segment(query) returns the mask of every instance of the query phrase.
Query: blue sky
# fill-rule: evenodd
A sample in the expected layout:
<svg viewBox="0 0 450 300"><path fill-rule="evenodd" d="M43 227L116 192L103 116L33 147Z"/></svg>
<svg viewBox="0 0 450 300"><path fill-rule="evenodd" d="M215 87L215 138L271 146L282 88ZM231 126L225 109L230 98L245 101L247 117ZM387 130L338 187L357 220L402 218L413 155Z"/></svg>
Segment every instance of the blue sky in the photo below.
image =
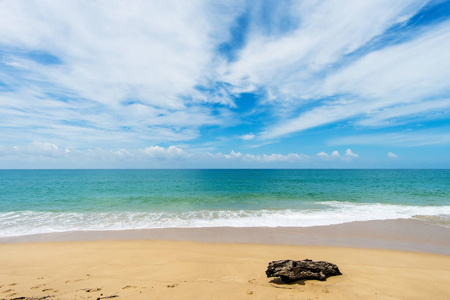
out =
<svg viewBox="0 0 450 300"><path fill-rule="evenodd" d="M378 0L358 1L109 1L19 1L0 1L0 168L450 168L450 1L388 1Z"/></svg>

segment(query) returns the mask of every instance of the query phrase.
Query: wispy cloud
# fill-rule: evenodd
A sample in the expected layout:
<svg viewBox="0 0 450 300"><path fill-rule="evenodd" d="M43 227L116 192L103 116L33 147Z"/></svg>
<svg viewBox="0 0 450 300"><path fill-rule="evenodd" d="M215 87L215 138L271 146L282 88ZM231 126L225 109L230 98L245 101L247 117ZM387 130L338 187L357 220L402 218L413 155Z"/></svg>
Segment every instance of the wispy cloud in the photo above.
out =
<svg viewBox="0 0 450 300"><path fill-rule="evenodd" d="M255 135L253 134L246 134L239 137L243 140L247 140L246 141L254 139Z"/></svg>
<svg viewBox="0 0 450 300"><path fill-rule="evenodd" d="M197 129L201 126L230 124L228 115L202 105L197 105L190 95L196 95L195 86L202 82L211 70L217 45L227 38L229 25L232 21L237 7L229 6L218 7L205 1L192 1L186 4L175 1L136 1L132 3L121 1L63 1L16 1L0 4L0 27L8 30L0 30L0 45L3 49L2 63L10 68L8 72L1 72L0 81L7 85L9 90L1 95L1 114L10 117L2 123L3 128L21 127L24 131L31 130L25 124L46 130L55 136L61 122L70 122L73 130L78 129L81 135L89 126L91 135L98 137L108 132L110 137L120 135L122 128L129 128L127 135L133 135L133 139L146 139L171 141L192 139L198 136ZM58 64L47 64L31 55L35 50L58 59ZM202 103L218 100L203 97ZM35 130L34 135L42 133Z"/></svg>
<svg viewBox="0 0 450 300"><path fill-rule="evenodd" d="M389 158L394 159L398 158L398 155L395 154L391 152L388 152L387 155Z"/></svg>
<svg viewBox="0 0 450 300"><path fill-rule="evenodd" d="M373 134L357 135L335 138L329 140L329 145L386 145L400 147L416 147L434 145L443 145L450 144L450 137L449 128L445 127L442 131L430 130L421 130L389 133Z"/></svg>
<svg viewBox="0 0 450 300"><path fill-rule="evenodd" d="M397 106L384 108L379 110L374 110L367 113L366 117L356 122L357 125L366 126L374 126L383 127L402 124L409 123L411 118L422 120L429 120L447 118L450 114L450 99L447 98L443 99L438 99L431 101L422 101L415 103L409 103L401 104Z"/></svg>
<svg viewBox="0 0 450 300"><path fill-rule="evenodd" d="M450 106L448 99L441 99L442 95L450 91L450 84L447 79L450 75L450 63L447 56L450 51L450 23L446 22L437 28L433 28L412 41L400 45L396 45L372 52L353 63L336 71L322 80L313 81L310 85L316 87L317 91L313 98L337 96L337 100L325 101L320 105L304 112L298 117L282 121L268 130L263 137L270 138L354 117L359 118L358 124L366 126L379 124L394 117L399 118L413 114L425 116L432 112L438 112L444 109L448 110Z"/></svg>
<svg viewBox="0 0 450 300"><path fill-rule="evenodd" d="M302 20L297 28L281 36L267 36L257 30L251 34L237 61L230 64L222 76L236 87L264 87L270 95L265 104L273 104L274 111L280 111L280 119L261 133L260 138L270 139L327 124L354 118L359 126L376 126L385 122L408 117L412 114L428 118L431 114L449 108L449 100L441 97L450 91L450 85L447 79L450 75L450 65L448 57L450 50L450 22L437 23L420 29L414 38L392 44L374 43L385 32L396 26L399 35L406 35L406 30L401 27L425 5L427 1L404 1L395 3L380 1L356 1L343 5L324 1L319 4L313 3L296 6L297 18Z"/></svg>
<svg viewBox="0 0 450 300"><path fill-rule="evenodd" d="M446 9L447 2L420 0L395 1L383 0L268 1L256 2L237 1L217 2L206 0L182 1L130 1L114 0L84 1L0 1L0 143L3 153L61 161L70 159L131 162L138 158L154 162L163 161L191 162L203 160L206 166L217 162L243 164L360 161L353 151L327 153L320 151L328 146L342 146L341 151L352 145L389 145L394 153L397 147L449 145L448 122L450 111L450 18ZM249 154L241 149L257 149L267 154ZM324 130L320 135L309 134Z"/></svg>

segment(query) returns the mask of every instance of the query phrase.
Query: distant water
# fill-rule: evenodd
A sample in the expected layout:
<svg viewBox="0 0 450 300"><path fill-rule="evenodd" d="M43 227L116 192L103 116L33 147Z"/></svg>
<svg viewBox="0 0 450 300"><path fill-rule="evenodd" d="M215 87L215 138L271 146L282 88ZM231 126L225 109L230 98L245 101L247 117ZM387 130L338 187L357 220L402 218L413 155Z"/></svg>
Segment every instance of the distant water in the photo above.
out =
<svg viewBox="0 0 450 300"><path fill-rule="evenodd" d="M450 227L450 170L0 170L0 237L39 233L81 230L112 230L154 228L235 226L236 227L275 226L292 226L299 227L335 224L355 221L406 218L417 218L430 223Z"/></svg>

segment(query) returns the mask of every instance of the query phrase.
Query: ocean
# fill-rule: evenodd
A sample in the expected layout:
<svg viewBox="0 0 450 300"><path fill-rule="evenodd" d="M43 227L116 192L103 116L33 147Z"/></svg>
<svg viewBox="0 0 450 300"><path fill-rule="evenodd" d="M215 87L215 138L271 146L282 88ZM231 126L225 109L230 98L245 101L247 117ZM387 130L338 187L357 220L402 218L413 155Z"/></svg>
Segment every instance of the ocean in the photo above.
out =
<svg viewBox="0 0 450 300"><path fill-rule="evenodd" d="M0 170L0 237L5 237L52 232L165 228L220 227L224 226L241 227L302 227L337 224L355 221L412 218L440 226L450 227L450 170Z"/></svg>

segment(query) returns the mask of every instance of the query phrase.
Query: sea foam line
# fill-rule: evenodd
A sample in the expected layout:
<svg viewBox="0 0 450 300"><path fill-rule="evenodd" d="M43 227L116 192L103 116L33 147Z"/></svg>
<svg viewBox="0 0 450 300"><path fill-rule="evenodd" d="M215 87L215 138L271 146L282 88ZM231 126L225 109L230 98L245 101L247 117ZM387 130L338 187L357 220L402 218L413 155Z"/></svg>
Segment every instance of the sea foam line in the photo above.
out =
<svg viewBox="0 0 450 300"><path fill-rule="evenodd" d="M76 231L92 231L138 229L165 228L225 227L304 227L339 224L356 221L378 220L408 218L418 218L441 226L450 227L450 206L418 206L394 205L377 203L371 204L363 203L339 202L320 202L322 208L302 210L298 209L283 209L277 210L273 209L253 210L210 210L175 212L47 212L24 211L0 213L0 237L16 236L42 233Z"/></svg>

